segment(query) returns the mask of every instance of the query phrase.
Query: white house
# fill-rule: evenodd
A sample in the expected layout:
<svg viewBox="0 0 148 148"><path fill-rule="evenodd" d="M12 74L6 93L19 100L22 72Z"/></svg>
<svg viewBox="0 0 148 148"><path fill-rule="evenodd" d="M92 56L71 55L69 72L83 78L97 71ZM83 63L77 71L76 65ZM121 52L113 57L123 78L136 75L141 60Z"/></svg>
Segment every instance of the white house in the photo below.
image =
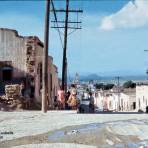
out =
<svg viewBox="0 0 148 148"><path fill-rule="evenodd" d="M147 105L148 107L148 84L137 84L136 89L136 109L139 110L139 109L145 111L146 107Z"/></svg>
<svg viewBox="0 0 148 148"><path fill-rule="evenodd" d="M95 100L95 106L99 107L98 108L102 110L113 111L128 111L130 110L130 106L129 104L130 100L130 96L126 95L128 94L121 93L119 94L115 92L107 91L99 91L97 92L96 92L94 96Z"/></svg>

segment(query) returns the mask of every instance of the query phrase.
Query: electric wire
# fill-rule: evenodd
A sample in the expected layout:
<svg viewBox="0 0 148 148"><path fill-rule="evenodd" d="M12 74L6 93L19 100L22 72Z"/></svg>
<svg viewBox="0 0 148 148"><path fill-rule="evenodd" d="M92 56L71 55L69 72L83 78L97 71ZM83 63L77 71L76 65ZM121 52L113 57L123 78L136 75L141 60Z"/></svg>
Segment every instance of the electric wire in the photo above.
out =
<svg viewBox="0 0 148 148"><path fill-rule="evenodd" d="M53 0L51 0L52 8L53 8L53 12L55 20L57 27L57 29L59 36L62 48L64 49L63 41L62 40L61 33L59 27L56 13Z"/></svg>

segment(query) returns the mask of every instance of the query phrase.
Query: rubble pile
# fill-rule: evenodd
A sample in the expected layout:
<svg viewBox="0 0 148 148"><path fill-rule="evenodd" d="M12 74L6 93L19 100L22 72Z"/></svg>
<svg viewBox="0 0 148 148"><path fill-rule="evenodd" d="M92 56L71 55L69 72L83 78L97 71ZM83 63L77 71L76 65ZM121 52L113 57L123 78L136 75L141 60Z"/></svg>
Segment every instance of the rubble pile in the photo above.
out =
<svg viewBox="0 0 148 148"><path fill-rule="evenodd" d="M14 85L6 85L5 88L5 93L7 98L12 99L16 99L19 95L20 97L20 85L18 84Z"/></svg>
<svg viewBox="0 0 148 148"><path fill-rule="evenodd" d="M23 109L25 105L25 99L21 96L20 91L21 89L19 84L15 84L17 85L6 85L5 88L5 95L1 96L0 99L0 103L2 103L6 105L6 106L11 108L12 109Z"/></svg>

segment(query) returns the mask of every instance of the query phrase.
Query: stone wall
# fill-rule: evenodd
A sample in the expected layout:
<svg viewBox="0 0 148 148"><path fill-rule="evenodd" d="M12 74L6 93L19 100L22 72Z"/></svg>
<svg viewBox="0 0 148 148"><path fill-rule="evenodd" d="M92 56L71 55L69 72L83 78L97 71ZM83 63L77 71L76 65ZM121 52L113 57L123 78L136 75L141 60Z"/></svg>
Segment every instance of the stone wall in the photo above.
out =
<svg viewBox="0 0 148 148"><path fill-rule="evenodd" d="M1 62L10 61L12 62L12 66L14 67L13 75L14 79L16 77L25 77L26 73L26 38L24 38L18 35L18 33L16 31L7 29L0 29L0 60Z"/></svg>
<svg viewBox="0 0 148 148"><path fill-rule="evenodd" d="M0 30L0 71L3 66L8 66L12 67L13 70L12 74L13 80L8 84L19 84L23 81L25 84L25 88L30 90L34 92L33 93L32 97L34 102L38 102L41 103L41 99L42 79L42 69L43 49L43 44L38 38L38 37L33 36L23 37L18 35L17 31L8 29L5 29L1 28ZM48 91L49 101L52 106L54 100L54 96L56 95L58 87L58 80L57 67L53 65L53 58L49 55L48 62ZM1 76L1 71L0 72L0 82L1 82L2 74ZM1 90L2 83L1 83L0 88ZM4 86L8 83L4 83L4 85L2 86ZM17 79L18 81L13 81Z"/></svg>

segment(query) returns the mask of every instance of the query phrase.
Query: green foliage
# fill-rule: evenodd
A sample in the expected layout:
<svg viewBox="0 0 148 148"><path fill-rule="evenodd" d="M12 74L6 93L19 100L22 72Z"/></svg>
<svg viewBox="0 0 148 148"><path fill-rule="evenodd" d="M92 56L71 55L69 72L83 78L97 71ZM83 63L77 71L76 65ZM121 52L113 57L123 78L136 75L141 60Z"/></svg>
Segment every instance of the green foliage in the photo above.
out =
<svg viewBox="0 0 148 148"><path fill-rule="evenodd" d="M114 86L114 84L106 84L108 85L104 85L104 89L107 90L109 90L113 88Z"/></svg>
<svg viewBox="0 0 148 148"><path fill-rule="evenodd" d="M136 83L134 83L134 82L130 80L130 81L125 82L123 85L124 88L135 88L136 87Z"/></svg>
<svg viewBox="0 0 148 148"><path fill-rule="evenodd" d="M103 89L104 88L104 84L102 83L98 83L96 84L95 85L96 89Z"/></svg>
<svg viewBox="0 0 148 148"><path fill-rule="evenodd" d="M96 89L109 90L113 88L114 86L114 84L108 84L99 83L95 84Z"/></svg>
<svg viewBox="0 0 148 148"><path fill-rule="evenodd" d="M88 88L86 88L86 92L90 92L90 89Z"/></svg>

